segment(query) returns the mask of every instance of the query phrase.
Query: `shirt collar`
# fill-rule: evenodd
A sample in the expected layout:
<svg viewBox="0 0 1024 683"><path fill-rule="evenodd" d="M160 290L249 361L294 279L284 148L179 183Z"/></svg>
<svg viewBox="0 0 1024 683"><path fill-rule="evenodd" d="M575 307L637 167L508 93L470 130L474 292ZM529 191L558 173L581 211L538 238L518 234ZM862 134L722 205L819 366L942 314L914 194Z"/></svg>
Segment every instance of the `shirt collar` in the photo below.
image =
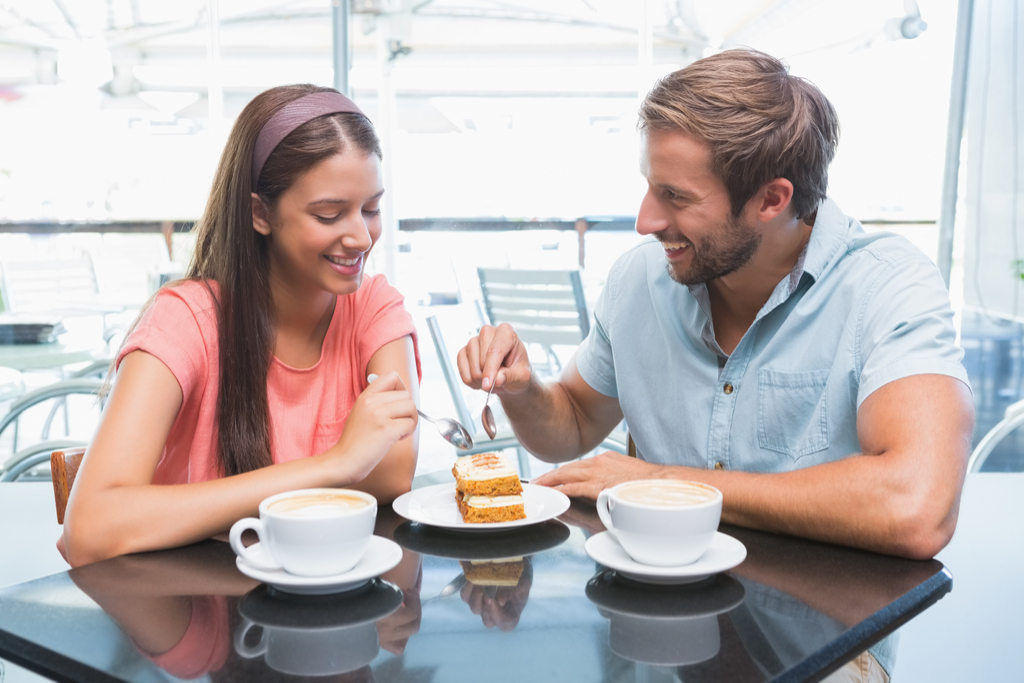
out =
<svg viewBox="0 0 1024 683"><path fill-rule="evenodd" d="M755 321L761 318L789 298L799 286L804 274L815 280L819 279L845 243L850 229L850 220L831 199L826 198L819 204L813 228L809 239L790 274L779 283L759 313ZM715 340L711 322L710 302L706 284L687 285L689 291L705 314L708 322L702 332L702 339L707 347L721 357L726 356Z"/></svg>
<svg viewBox="0 0 1024 683"><path fill-rule="evenodd" d="M798 283L804 272L816 280L819 279L829 265L834 262L836 255L846 244L851 225L851 221L831 199L826 198L819 205L813 229L804 253L791 274L790 279Z"/></svg>

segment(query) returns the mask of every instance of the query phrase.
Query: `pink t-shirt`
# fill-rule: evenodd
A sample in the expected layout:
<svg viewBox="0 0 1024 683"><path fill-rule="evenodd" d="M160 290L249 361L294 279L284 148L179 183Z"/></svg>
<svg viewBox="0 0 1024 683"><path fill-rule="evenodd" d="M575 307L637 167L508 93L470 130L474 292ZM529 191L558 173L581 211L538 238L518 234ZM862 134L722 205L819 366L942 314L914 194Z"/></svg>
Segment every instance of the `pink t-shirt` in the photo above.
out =
<svg viewBox="0 0 1024 683"><path fill-rule="evenodd" d="M414 322L402 305L403 297L380 275L366 277L356 293L338 298L317 365L304 369L292 368L273 357L267 377L272 461L280 463L319 454L337 442L354 402L366 386L366 369L371 356L387 343L411 334L413 340L419 377L421 373ZM142 350L161 360L178 380L184 399L169 435L153 479L154 484L190 483L218 478L217 448L218 346L217 313L213 299L203 282L189 281L160 292L120 351L117 362L134 350Z"/></svg>

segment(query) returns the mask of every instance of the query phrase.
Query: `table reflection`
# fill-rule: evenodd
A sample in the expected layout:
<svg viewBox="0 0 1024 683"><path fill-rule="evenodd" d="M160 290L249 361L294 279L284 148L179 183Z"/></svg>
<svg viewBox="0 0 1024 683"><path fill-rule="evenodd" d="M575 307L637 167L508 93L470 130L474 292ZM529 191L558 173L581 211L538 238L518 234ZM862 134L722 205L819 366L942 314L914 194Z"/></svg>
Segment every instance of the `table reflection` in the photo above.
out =
<svg viewBox="0 0 1024 683"><path fill-rule="evenodd" d="M301 596L284 594L262 585L249 592L239 601L238 610L243 619L233 632L234 651L244 659L263 658L267 666L278 672L306 676L324 676L353 673L367 667L379 654L378 622L399 609L403 600L402 592L395 585L375 579L365 586L343 594L326 596ZM363 677L372 678L372 673L364 672Z"/></svg>
<svg viewBox="0 0 1024 683"><path fill-rule="evenodd" d="M869 648L890 669L895 659L895 638L885 636L950 590L949 575L939 562L916 562L732 527L721 528L748 547L747 560L733 570L693 584L667 586L638 583L594 562L584 551L588 536L602 530L592 504L576 501L561 520L497 532L456 532L405 522L386 506L379 509L376 533L402 545L402 562L383 576L349 593L303 597L278 592L240 574L229 546L216 540L177 549L122 557L0 590L0 655L35 665L38 671L69 680L117 679L146 681L168 676L215 681L282 680L450 680L484 670L492 680L717 681L817 680Z"/></svg>
<svg viewBox="0 0 1024 683"><path fill-rule="evenodd" d="M609 647L619 656L638 663L665 666L685 666L705 661L719 654L721 644L718 615L734 609L743 602L745 590L737 580L725 574L718 575L697 583L674 586L642 584L620 576L614 570L604 570L588 581L585 595L598 606L599 611L609 622Z"/></svg>
<svg viewBox="0 0 1024 683"><path fill-rule="evenodd" d="M268 669L284 676L332 676L324 680L351 681L374 680L369 665L382 648L394 654L402 654L410 637L419 630L422 610L418 599L422 572L420 554L406 549L398 566L360 588L338 595L304 596L277 591L239 573L231 547L216 540L169 551L123 556L68 571L69 578L120 626L140 654L175 677L191 679L206 675L212 680L245 680L248 670L254 679L265 680ZM390 536L401 518L385 508L378 516L375 534Z"/></svg>
<svg viewBox="0 0 1024 683"><path fill-rule="evenodd" d="M655 586L638 583L607 569L599 573L587 584L587 597L597 604L609 622L609 646L614 652L641 665L679 665L673 676L686 681L713 681L733 677L746 680L769 680L785 672L799 671L810 655L842 641L853 641L853 629L872 617L882 605L890 605L944 569L938 561L919 562L726 525L719 530L740 540L747 548L747 559L732 571L692 586ZM593 534L605 530L592 503L576 500L560 520ZM888 672L895 666L898 633L878 637L869 650ZM738 587L741 598L729 603L729 581ZM850 659L865 649L863 645L849 646L845 658ZM687 610L706 610L701 618L681 618ZM607 604L608 596L619 596L618 609ZM725 607L715 610L716 600Z"/></svg>
<svg viewBox="0 0 1024 683"><path fill-rule="evenodd" d="M570 529L561 522L549 521L544 523L498 532L454 532L409 522L399 525L394 532L394 540L405 548L413 549L430 556L457 560L462 573L454 577L438 594L427 599L431 601L445 598L457 589L462 600L487 629L496 628L507 633L516 628L528 601L533 581L533 555L556 547L570 537Z"/></svg>

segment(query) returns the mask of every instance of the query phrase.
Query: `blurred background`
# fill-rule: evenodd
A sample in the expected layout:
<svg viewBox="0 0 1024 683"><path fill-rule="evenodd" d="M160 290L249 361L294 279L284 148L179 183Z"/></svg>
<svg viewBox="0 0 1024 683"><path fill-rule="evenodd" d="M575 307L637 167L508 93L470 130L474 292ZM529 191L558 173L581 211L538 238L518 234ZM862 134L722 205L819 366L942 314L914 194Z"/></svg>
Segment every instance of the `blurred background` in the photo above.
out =
<svg viewBox="0 0 1024 683"><path fill-rule="evenodd" d="M428 415L457 417L480 437L481 392L464 391L451 376L451 357L482 322L498 320L482 281L511 269L532 271L519 279L535 281L556 272L570 301L549 317L563 322L530 347L539 371L554 374L574 350L615 258L639 239L632 226L645 187L638 170L637 109L656 78L732 45L757 47L787 61L792 73L814 82L836 106L843 130L828 189L841 208L870 229L900 232L935 261L949 285L977 410L973 468L982 472L1024 470L1022 371L1024 239L1019 216L1021 100L1019 37L1024 31L1017 0L173 0L0 0L0 478L47 479L50 449L89 442L100 410L95 394L126 328L159 285L180 276L192 252L191 225L201 216L213 173L233 120L251 98L269 87L298 81L333 86L349 93L374 121L384 146L384 233L367 264L401 290L416 321L424 373L420 402ZM970 679L976 660L994 660L1019 631L992 627L995 610L960 588L984 645L962 640L964 629L937 635L916 622L903 634L900 681ZM427 479L450 469L455 450L424 424L417 475ZM546 466L517 448L499 414L499 435L526 477ZM11 664L0 661L0 680L21 682L42 680ZM957 647L976 650L974 658L949 656Z"/></svg>
<svg viewBox="0 0 1024 683"><path fill-rule="evenodd" d="M94 283L77 292L105 316L90 323L105 335L108 356L124 326L156 287L180 274L192 251L188 228L202 213L215 165L235 115L261 90L284 83L309 82L346 89L375 122L385 147L385 232L369 263L402 291L418 322L424 365L423 407L428 413L453 414L457 401L425 323L428 316L482 299L477 267L578 270L589 311L615 258L638 239L632 226L642 193L636 126L638 103L657 78L714 51L745 44L785 59L794 74L815 82L837 107L843 134L830 179L830 195L870 230L900 231L937 262L948 279L979 409L977 443L1021 397L1021 328L1017 321L1022 272L1017 223L1018 5L1010 0L520 0L6 0L0 4L0 267L12 275L20 264L87 260ZM56 374L49 368L17 368L22 389L68 377L64 365ZM447 445L424 433L424 472L448 461ZM1013 437L998 446L985 467L1013 468L1019 451ZM76 317L62 319L69 332L87 325ZM572 348L555 348L554 372ZM465 340L448 339L452 352Z"/></svg>

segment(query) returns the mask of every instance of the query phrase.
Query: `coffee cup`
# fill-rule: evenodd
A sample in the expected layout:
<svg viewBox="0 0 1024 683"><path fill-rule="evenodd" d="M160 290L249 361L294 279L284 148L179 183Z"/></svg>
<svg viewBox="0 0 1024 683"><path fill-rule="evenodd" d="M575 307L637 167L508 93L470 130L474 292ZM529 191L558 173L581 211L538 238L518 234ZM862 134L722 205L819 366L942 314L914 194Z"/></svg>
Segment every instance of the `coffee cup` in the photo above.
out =
<svg viewBox="0 0 1024 683"><path fill-rule="evenodd" d="M292 628L264 626L258 642L252 646L245 644L251 627L259 625L244 619L240 624L234 638L235 651L242 657L248 659L263 656L267 665L278 671L292 675L315 676L335 675L355 670L372 662L379 653L378 633L374 623L330 628Z"/></svg>
<svg viewBox="0 0 1024 683"><path fill-rule="evenodd" d="M351 570L364 555L375 525L377 502L372 495L354 490L326 489L306 489L277 494L262 501L259 506L259 518L243 518L232 526L229 536L231 547L242 560L259 569L270 570L281 569L296 576L319 577L340 574ZM261 543L258 550L242 545L242 533L250 529L255 531Z"/></svg>
<svg viewBox="0 0 1024 683"><path fill-rule="evenodd" d="M731 576L721 574L697 584L670 586L643 584L624 579L614 571L604 570L588 580L585 591L586 597L597 605L599 613L609 621L608 637L610 649L619 656L643 664L662 666L684 666L704 661L718 655L721 645L718 615L731 611L743 603L745 592L743 585Z"/></svg>
<svg viewBox="0 0 1024 683"><path fill-rule="evenodd" d="M596 506L599 517L606 528L635 562L653 566L683 566L697 561L706 551L714 537L720 521L723 497L718 489L700 482L672 480L637 480L623 483L600 492Z"/></svg>
<svg viewBox="0 0 1024 683"><path fill-rule="evenodd" d="M267 666L283 673L304 676L336 675L357 670L371 663L380 652L377 622L397 610L402 604L403 594L396 586L376 579L355 595L321 596L283 596L262 586L243 596L238 605L241 621L235 631L233 641L235 652L241 657L247 659L262 657Z"/></svg>

